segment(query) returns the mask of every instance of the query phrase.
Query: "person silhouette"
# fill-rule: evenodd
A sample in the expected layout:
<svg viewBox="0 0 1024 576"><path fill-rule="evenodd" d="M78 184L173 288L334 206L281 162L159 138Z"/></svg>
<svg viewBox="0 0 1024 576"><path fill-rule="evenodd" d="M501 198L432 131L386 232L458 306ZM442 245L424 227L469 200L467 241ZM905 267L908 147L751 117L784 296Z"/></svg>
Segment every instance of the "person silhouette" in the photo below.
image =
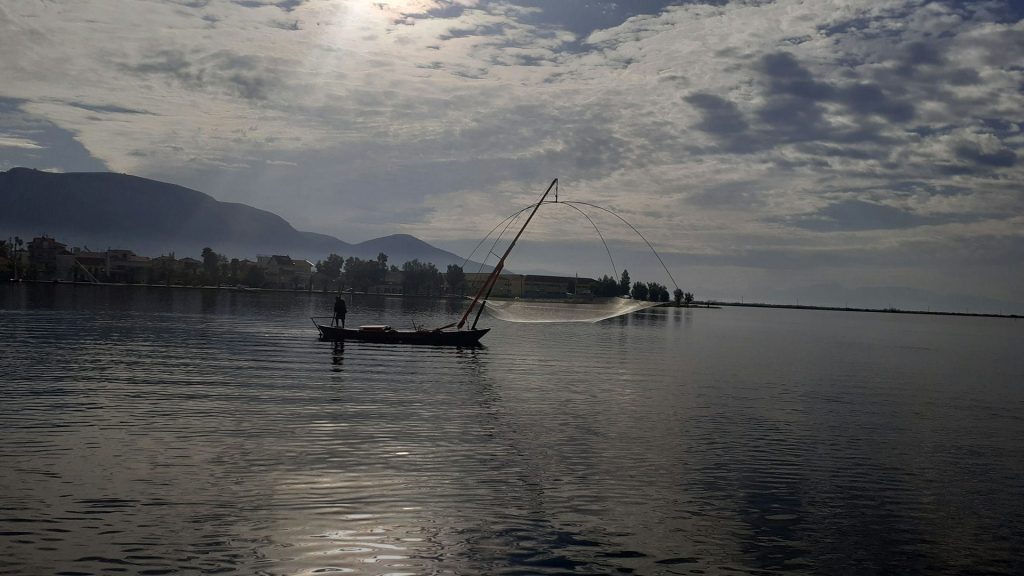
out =
<svg viewBox="0 0 1024 576"><path fill-rule="evenodd" d="M345 326L345 319L347 312L347 306L345 301L341 296L337 296L334 305L334 312L333 325L338 326L340 321L340 326L344 328Z"/></svg>

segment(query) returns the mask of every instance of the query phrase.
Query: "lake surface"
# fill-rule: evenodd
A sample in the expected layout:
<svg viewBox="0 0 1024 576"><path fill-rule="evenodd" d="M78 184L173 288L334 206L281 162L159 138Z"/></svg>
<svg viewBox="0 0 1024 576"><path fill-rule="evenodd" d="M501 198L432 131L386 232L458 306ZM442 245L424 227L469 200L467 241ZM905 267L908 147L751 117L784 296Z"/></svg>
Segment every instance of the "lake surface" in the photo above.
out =
<svg viewBox="0 0 1024 576"><path fill-rule="evenodd" d="M1024 574L1024 324L1020 320L768 309L652 309L594 324L514 324L483 316L485 348L462 349L319 342L308 316L330 314L333 295L105 286L0 285L0 574L800 574ZM462 307L458 301L357 297L350 304L349 325L387 322L397 327L448 322Z"/></svg>

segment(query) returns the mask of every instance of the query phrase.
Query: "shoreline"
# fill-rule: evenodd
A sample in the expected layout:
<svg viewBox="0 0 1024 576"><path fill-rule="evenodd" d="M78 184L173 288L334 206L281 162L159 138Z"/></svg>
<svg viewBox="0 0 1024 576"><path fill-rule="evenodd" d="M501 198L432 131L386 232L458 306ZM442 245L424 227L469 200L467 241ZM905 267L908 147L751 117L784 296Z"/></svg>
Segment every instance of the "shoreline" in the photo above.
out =
<svg viewBox="0 0 1024 576"><path fill-rule="evenodd" d="M61 280L54 281L21 279L17 280L0 279L0 285L9 284L13 285L20 284L117 287L138 288L182 289L203 290L219 290L243 293L282 292L300 294L320 294L395 297L401 298L408 297L452 299L464 299L463 295L446 294L429 296L423 295L410 295L391 293L378 293L346 290L341 292L333 291L280 288L263 288L243 286L231 286L223 285L219 286L209 285L197 286L193 285L173 284L130 283L104 282L67 281Z"/></svg>
<svg viewBox="0 0 1024 576"><path fill-rule="evenodd" d="M831 311L869 313L923 315L994 318L1009 319L1023 319L1024 315L975 312L964 312L921 310L911 310L895 308L885 308L881 309L841 306L824 306L808 305L734 302L716 301L712 300L688 305L676 305L672 302L659 303L658 307L700 309L720 309L724 307L736 307ZM76 282L62 281L18 280L1 279L0 284L26 284L88 286L110 286L134 288L151 288L217 290L246 293L275 292L283 292L309 294L340 294L332 291L277 288L264 288L229 286L198 286L180 285ZM433 296L365 292L343 291L342 295L407 298L465 299L463 295L446 294Z"/></svg>
<svg viewBox="0 0 1024 576"><path fill-rule="evenodd" d="M1024 315L1012 314L982 313L923 310L911 310L895 308L885 308L879 309L842 306L824 306L789 304L752 303L734 302L728 302L710 301L711 306L724 307L735 307L773 308L804 310L816 310L850 312L922 315L951 316L1017 319L1024 318ZM693 308L701 308L705 306L689 306Z"/></svg>

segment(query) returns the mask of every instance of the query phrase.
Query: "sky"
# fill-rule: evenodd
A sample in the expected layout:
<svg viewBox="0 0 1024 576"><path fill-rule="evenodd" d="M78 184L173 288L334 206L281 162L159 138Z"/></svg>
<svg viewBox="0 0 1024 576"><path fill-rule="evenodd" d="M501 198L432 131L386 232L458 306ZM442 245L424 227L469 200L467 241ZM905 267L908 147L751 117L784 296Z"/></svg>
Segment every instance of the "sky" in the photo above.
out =
<svg viewBox="0 0 1024 576"><path fill-rule="evenodd" d="M667 274L633 230L602 211L545 205L509 262L509 268L596 277L629 269L632 277L693 291L696 297L768 302L1024 313L1024 4L1017 2L931 2L902 0L691 2L550 0L418 0L375 2L348 0L92 0L62 1L12 0L0 4L0 169L22 166L59 171L111 170L172 182L280 214L297 228L356 242L403 232L466 256L496 223L537 199L553 178L559 178L559 198L607 207L642 232L669 268Z"/></svg>

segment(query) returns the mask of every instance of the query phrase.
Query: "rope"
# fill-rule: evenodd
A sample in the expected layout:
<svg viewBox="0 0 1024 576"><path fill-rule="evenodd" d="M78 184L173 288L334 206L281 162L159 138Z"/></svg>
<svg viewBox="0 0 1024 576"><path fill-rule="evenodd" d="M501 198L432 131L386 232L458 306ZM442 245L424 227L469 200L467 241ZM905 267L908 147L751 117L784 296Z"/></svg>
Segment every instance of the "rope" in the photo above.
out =
<svg viewBox="0 0 1024 576"><path fill-rule="evenodd" d="M558 202L557 199L555 203L568 206L574 209L585 217L593 226L606 250L613 270L613 278L618 278L619 276L609 247L602 233L594 221L584 212L570 202Z"/></svg>
<svg viewBox="0 0 1024 576"><path fill-rule="evenodd" d="M578 204L599 209L609 213L616 217L628 226L644 241L654 254L671 280L676 289L680 288L676 281L660 256L649 241L643 235L638 229L618 214L609 209L585 202L569 201L562 201L561 204Z"/></svg>
<svg viewBox="0 0 1024 576"><path fill-rule="evenodd" d="M494 249L502 236L520 215L524 212L532 208L534 204L528 206L505 218L496 225L484 236L465 260L462 267L464 268L469 262L483 243L492 235L496 229L505 223L505 227L492 244L488 252L496 256ZM483 268L486 264L486 255L477 272L482 274Z"/></svg>

